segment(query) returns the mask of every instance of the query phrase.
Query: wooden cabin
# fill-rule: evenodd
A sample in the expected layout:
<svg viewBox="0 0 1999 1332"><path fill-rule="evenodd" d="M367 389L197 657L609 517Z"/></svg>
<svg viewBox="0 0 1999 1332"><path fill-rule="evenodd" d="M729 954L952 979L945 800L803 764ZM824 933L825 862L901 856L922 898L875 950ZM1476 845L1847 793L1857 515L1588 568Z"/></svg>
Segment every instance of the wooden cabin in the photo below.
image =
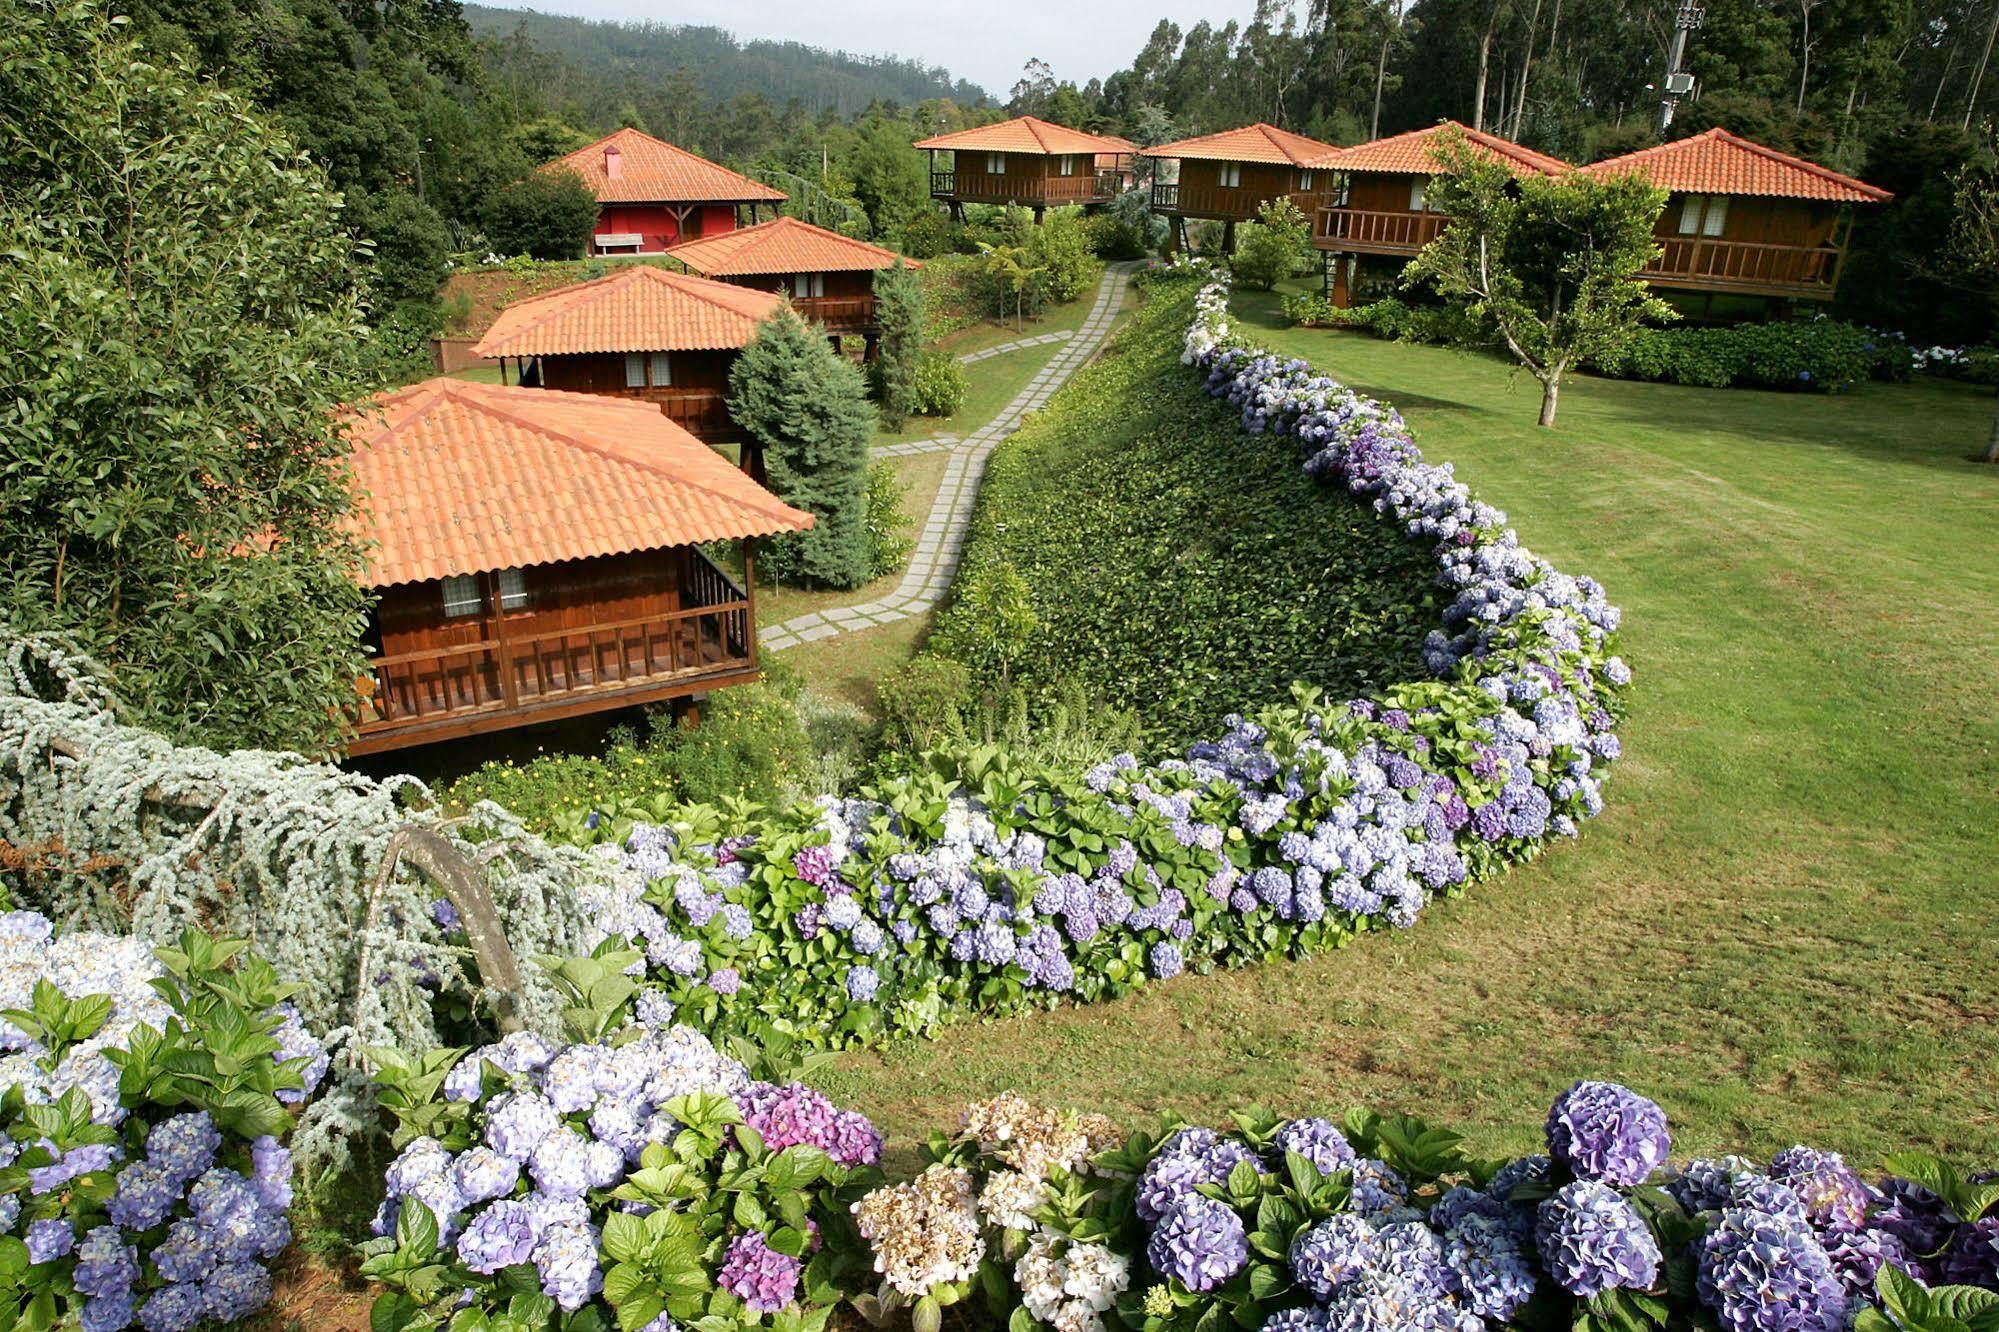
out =
<svg viewBox="0 0 1999 1332"><path fill-rule="evenodd" d="M1114 186L1113 194L1126 192L1135 187L1137 158L1140 152L1139 146L1135 141L1116 135L1105 134L1097 136L1116 146L1116 150L1097 153L1094 160L1096 170L1101 178L1108 180Z"/></svg>
<svg viewBox="0 0 1999 1332"><path fill-rule="evenodd" d="M875 315L874 276L877 271L901 264L913 269L922 266L891 251L793 218L783 217L717 237L691 241L666 253L700 276L765 292L788 294L794 308L805 318L819 323L832 335L856 335L865 339L865 359L873 359L881 331Z"/></svg>
<svg viewBox="0 0 1999 1332"><path fill-rule="evenodd" d="M352 464L359 496L355 521L369 549L365 578L379 596L367 635L374 669L362 686L350 755L380 752L636 705L669 702L686 711L713 689L754 680L759 674L751 573L755 538L809 528L814 518L781 502L698 440L643 402L440 378L383 395L354 415ZM701 549L717 541L741 541L745 575L740 584Z"/></svg>
<svg viewBox="0 0 1999 1332"><path fill-rule="evenodd" d="M1271 199L1288 196L1310 220L1330 182L1330 175L1307 164L1338 150L1333 146L1260 122L1252 125L1144 149L1142 155L1159 164L1151 192L1152 211L1170 219L1174 246L1187 246L1186 222L1190 218L1218 220L1224 222L1224 252L1233 251L1235 223L1254 220L1260 208Z"/></svg>
<svg viewBox="0 0 1999 1332"><path fill-rule="evenodd" d="M920 140L912 146L930 153L931 197L946 203L953 216L962 219L965 204L1020 205L1031 208L1038 220L1046 208L1067 205L1091 206L1108 202L1129 185L1132 153L1127 140L1087 133L1026 116Z"/></svg>
<svg viewBox="0 0 1999 1332"><path fill-rule="evenodd" d="M752 224L763 205L775 209L789 197L782 192L635 129L626 128L544 165L540 171L569 171L579 176L598 198L600 210L590 246L593 255L658 253L684 241L731 232L741 224L740 211L745 209Z"/></svg>
<svg viewBox="0 0 1999 1332"><path fill-rule="evenodd" d="M1434 126L1332 151L1310 164L1316 172L1330 172L1333 178L1315 217L1313 245L1322 253L1326 287L1334 305L1344 308L1354 303L1356 290L1365 301L1378 289L1385 295L1407 262L1440 233L1449 219L1428 206L1428 184L1440 167L1434 155L1440 134L1455 128L1476 152L1494 159L1516 176L1560 176L1572 170L1570 164L1499 137L1448 120Z"/></svg>
<svg viewBox="0 0 1999 1332"><path fill-rule="evenodd" d="M1759 145L1718 127L1693 136L1581 168L1595 176L1636 174L1671 192L1655 231L1663 255L1642 273L1647 283L1693 318L1721 318L1769 312L1790 300L1830 301L1834 297L1847 251L1853 205L1880 203L1893 198L1889 192L1811 162Z"/></svg>
<svg viewBox="0 0 1999 1332"><path fill-rule="evenodd" d="M728 375L736 357L783 299L777 294L675 272L648 264L623 266L613 275L528 297L504 309L471 350L477 355L500 360L503 379L511 368L517 385L641 400L655 404L665 416L706 443L739 443L747 437L730 416L727 405Z"/></svg>

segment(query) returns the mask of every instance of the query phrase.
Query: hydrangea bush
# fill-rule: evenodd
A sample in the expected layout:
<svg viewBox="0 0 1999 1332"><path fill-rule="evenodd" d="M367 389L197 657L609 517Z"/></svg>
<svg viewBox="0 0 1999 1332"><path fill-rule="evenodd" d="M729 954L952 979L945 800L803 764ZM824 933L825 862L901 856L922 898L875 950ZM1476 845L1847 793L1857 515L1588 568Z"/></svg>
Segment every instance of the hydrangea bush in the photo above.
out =
<svg viewBox="0 0 1999 1332"><path fill-rule="evenodd" d="M1593 581L1560 573L1519 545L1501 513L1473 499L1448 468L1425 464L1394 411L1231 339L1223 283L1201 289L1184 350L1213 393L1238 407L1250 434L1295 437L1309 472L1354 493L1403 534L1428 546L1452 602L1421 651L1433 678L1343 702L1306 689L1176 756L1145 763L1129 754L1078 774L987 753L885 782L858 797L763 814L690 809L673 826L622 826L598 850L608 871L586 901L599 937L622 936L644 949L646 986L707 1031L754 1033L775 1028L830 1046L929 1030L954 1017L1117 995L1153 979L1338 946L1365 929L1413 924L1427 903L1577 830L1602 804L1601 779L1621 750L1615 729L1630 671L1613 651L1618 614Z"/></svg>
<svg viewBox="0 0 1999 1332"><path fill-rule="evenodd" d="M883 1141L864 1116L838 1108L804 1084L763 1081L653 1000L628 1022L632 985L620 974L638 955L606 946L594 959L550 959L561 986L575 1001L568 1014L576 1041L562 1046L523 1032L477 1050L443 1050L419 1058L373 1050L400 1150L386 1172L386 1193L362 1270L386 1287L373 1312L379 1332L443 1325L522 1329L622 1326L630 1332L767 1326L780 1332L817 1332L840 1297L847 1270L864 1253L844 1204L874 1181Z"/></svg>
<svg viewBox="0 0 1999 1332"><path fill-rule="evenodd" d="M1005 1122L1067 1126L1069 1150L1031 1154L1039 1169L1023 1169L1019 1139L989 1132L993 1107L973 1107L963 1134L933 1150L937 1163L915 1182L880 1191L856 1206L885 1288L856 1302L877 1318L889 1290L920 1300L985 1286L1016 1331L1096 1332L1105 1325L1135 1332L1404 1332L1556 1327L1634 1332L1657 1327L1717 1327L1733 1332L1988 1328L1999 1322L1999 1184L1967 1182L1932 1157L1891 1157L1897 1176L1869 1183L1835 1154L1794 1146L1760 1166L1736 1157L1670 1164L1667 1119L1656 1104L1617 1084L1581 1082L1558 1098L1547 1119L1547 1153L1498 1163L1466 1157L1457 1136L1414 1120L1351 1112L1339 1121L1243 1114L1226 1133L1170 1119L1111 1150L1082 1153L1087 1128L1004 1096ZM1073 1285L1060 1274L1063 1260L1087 1275Z"/></svg>
<svg viewBox="0 0 1999 1332"><path fill-rule="evenodd" d="M45 1328L64 1321L97 1332L140 1326L147 1332L186 1332L200 1323L235 1323L265 1306L271 1291L267 1264L289 1244L293 1167L285 1141L293 1116L326 1074L327 1054L287 1001L291 990L242 942L188 932L176 947L153 950L129 937L73 932L58 936L48 919L27 911L0 915L0 1111L0 1325Z"/></svg>

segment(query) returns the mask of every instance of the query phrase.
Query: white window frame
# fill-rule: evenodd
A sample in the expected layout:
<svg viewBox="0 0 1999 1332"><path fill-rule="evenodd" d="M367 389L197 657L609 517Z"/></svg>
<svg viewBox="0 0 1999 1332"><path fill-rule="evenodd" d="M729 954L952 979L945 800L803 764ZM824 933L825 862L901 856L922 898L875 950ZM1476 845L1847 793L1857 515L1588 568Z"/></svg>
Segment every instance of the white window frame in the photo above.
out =
<svg viewBox="0 0 1999 1332"><path fill-rule="evenodd" d="M988 152L986 156L986 171L988 175L1006 175L1006 153Z"/></svg>
<svg viewBox="0 0 1999 1332"><path fill-rule="evenodd" d="M448 620L483 614L485 607L485 597L480 577L476 575L450 575L440 581L444 615Z"/></svg>
<svg viewBox="0 0 1999 1332"><path fill-rule="evenodd" d="M1720 237L1725 230L1729 196L1721 194L1689 194L1684 196L1676 229L1680 236Z"/></svg>
<svg viewBox="0 0 1999 1332"><path fill-rule="evenodd" d="M625 387L629 389L636 388L643 388L647 386L645 356L641 353L634 352L625 354Z"/></svg>
<svg viewBox="0 0 1999 1332"><path fill-rule="evenodd" d="M1428 176L1417 176L1411 182L1409 208L1410 212L1424 212L1429 211L1427 192Z"/></svg>
<svg viewBox="0 0 1999 1332"><path fill-rule="evenodd" d="M1224 188L1241 188L1241 164L1233 162L1224 162L1219 165L1219 187Z"/></svg>
<svg viewBox="0 0 1999 1332"><path fill-rule="evenodd" d="M528 605L529 595L522 568L516 567L500 570L497 575L499 608L502 612L523 609Z"/></svg>
<svg viewBox="0 0 1999 1332"><path fill-rule="evenodd" d="M1298 192L1311 191L1314 173L1309 169L1304 169L1298 172Z"/></svg>
<svg viewBox="0 0 1999 1332"><path fill-rule="evenodd" d="M792 292L794 298L822 298L825 294L825 273L800 273L795 276Z"/></svg>
<svg viewBox="0 0 1999 1332"><path fill-rule="evenodd" d="M647 369L649 377L649 387L667 387L672 385L671 359L668 352L656 351L649 354Z"/></svg>
<svg viewBox="0 0 1999 1332"><path fill-rule="evenodd" d="M1059 157L1059 175L1066 177L1074 175L1076 159L1074 155L1065 154Z"/></svg>

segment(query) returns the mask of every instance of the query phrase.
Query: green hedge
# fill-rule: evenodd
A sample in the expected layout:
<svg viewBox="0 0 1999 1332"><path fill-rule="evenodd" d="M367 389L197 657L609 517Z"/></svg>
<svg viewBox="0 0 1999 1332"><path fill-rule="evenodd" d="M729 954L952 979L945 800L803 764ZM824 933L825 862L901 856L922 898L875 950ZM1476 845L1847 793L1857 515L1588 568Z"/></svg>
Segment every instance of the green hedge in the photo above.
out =
<svg viewBox="0 0 1999 1332"><path fill-rule="evenodd" d="M1138 712L1148 741L1172 744L1211 734L1227 711L1283 700L1300 677L1344 697L1421 675L1418 646L1444 605L1424 552L1387 531L1373 512L1312 481L1289 446L1245 445L1234 414L1210 401L1177 359L1186 302L1149 301L1111 351L993 456L960 569L959 587L978 586L987 570L1009 564L1025 583L1033 623L1021 640L980 621L980 599L959 596L940 618L930 648L966 664L982 687L1010 684L1047 703L1078 682L1102 703Z"/></svg>

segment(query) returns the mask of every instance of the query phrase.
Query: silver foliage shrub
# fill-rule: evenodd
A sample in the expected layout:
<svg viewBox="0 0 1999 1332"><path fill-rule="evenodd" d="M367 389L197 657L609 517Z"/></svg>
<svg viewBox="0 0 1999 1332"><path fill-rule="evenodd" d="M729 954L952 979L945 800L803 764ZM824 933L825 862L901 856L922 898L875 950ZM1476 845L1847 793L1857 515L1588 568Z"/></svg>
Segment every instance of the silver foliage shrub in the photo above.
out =
<svg viewBox="0 0 1999 1332"><path fill-rule="evenodd" d="M407 822L439 829L478 867L522 969L522 1016L529 1027L555 1037L560 1030L555 993L527 958L572 951L581 934L578 885L603 873L603 862L576 848L552 846L527 833L500 807L486 803L459 820L445 820L424 784L408 778L379 781L287 753L183 747L118 719L97 667L49 637L18 637L0 625L0 842L12 849L3 863L12 892L66 927L125 932L156 943L170 940L187 924L248 937L284 978L305 986L295 1000L307 1022L341 1050L342 1087L316 1104L297 1140L302 1155L324 1163L370 1121L358 1051L376 1043L419 1052L441 1044L434 1014L437 990L474 993L479 982L465 950L448 942L429 911L440 892L405 864L383 882L379 876L390 837Z"/></svg>

